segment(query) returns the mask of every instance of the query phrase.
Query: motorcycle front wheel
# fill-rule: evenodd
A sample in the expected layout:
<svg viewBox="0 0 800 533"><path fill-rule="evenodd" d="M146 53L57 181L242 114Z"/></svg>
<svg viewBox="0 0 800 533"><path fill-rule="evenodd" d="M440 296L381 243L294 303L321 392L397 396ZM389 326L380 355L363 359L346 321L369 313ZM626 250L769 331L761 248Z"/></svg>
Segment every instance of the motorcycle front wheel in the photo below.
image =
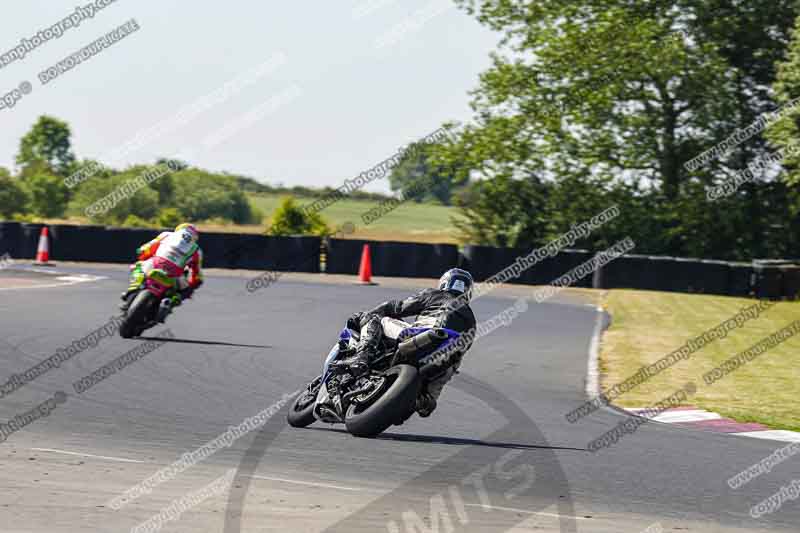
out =
<svg viewBox="0 0 800 533"><path fill-rule="evenodd" d="M321 379L321 375L309 384L307 390L300 394L291 405L287 414L287 421L290 426L297 428L304 428L316 421L313 410L320 387Z"/></svg>

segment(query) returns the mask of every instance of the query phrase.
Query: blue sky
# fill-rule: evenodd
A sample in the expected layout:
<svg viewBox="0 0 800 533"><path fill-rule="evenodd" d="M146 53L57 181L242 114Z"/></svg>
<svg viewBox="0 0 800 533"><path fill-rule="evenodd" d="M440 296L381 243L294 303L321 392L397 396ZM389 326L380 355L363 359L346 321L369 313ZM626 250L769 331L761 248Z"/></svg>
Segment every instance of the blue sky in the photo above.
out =
<svg viewBox="0 0 800 533"><path fill-rule="evenodd" d="M158 157L191 152L191 163L208 169L245 174L267 182L293 185L336 186L396 153L399 148L433 131L445 120L469 120L468 91L477 86L478 74L490 65L489 55L499 38L448 0L299 0L294 2L118 0L75 27L0 69L0 96L28 80L33 90L10 109L0 109L0 166L12 167L19 140L41 113L57 116L71 124L76 154L116 166L154 161ZM0 19L0 55L93 0L30 0L14 3ZM134 17L140 29L43 86L38 74ZM137 149L125 151L117 164L111 154L140 135ZM367 190L388 191L385 179L368 186Z"/></svg>

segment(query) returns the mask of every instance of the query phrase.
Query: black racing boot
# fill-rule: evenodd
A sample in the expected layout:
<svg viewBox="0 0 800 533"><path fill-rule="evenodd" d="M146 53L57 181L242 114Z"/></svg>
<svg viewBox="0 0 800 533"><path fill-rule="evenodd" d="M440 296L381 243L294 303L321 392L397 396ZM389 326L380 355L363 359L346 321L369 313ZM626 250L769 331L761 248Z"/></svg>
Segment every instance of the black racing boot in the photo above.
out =
<svg viewBox="0 0 800 533"><path fill-rule="evenodd" d="M437 401L431 393L427 392L420 392L417 398L415 408L419 416L425 418L431 415L437 406Z"/></svg>
<svg viewBox="0 0 800 533"><path fill-rule="evenodd" d="M383 332L379 317L373 315L361 329L359 343L354 356L340 361L340 364L349 368L351 373L357 378L368 373L370 361L375 359L378 354L378 349Z"/></svg>
<svg viewBox="0 0 800 533"><path fill-rule="evenodd" d="M124 312L127 312L131 302L129 297L139 289L130 289L122 293L120 298L122 301L118 308Z"/></svg>

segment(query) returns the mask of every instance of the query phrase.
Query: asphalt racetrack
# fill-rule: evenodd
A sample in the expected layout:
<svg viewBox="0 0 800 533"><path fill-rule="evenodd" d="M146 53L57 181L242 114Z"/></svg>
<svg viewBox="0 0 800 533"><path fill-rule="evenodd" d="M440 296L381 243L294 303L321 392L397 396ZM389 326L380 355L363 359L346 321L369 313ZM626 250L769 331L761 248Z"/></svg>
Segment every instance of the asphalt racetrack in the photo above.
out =
<svg viewBox="0 0 800 533"><path fill-rule="evenodd" d="M162 531L193 532L336 531L614 532L669 531L799 531L800 505L793 500L757 520L749 517L749 509L800 476L800 465L793 459L735 491L725 481L784 444L649 423L611 447L592 453L586 445L626 418L624 414L605 408L571 425L564 415L583 402L588 349L600 315L592 305L573 300L533 305L510 324L477 341L430 419L413 418L374 440L353 438L339 427L318 423L302 431L285 425L285 399L319 373L323 359L348 315L389 298L402 297L412 289L388 281L375 288L289 276L252 294L245 290L246 276L211 273L197 295L148 336L167 330L175 337L78 394L72 384L146 341L105 338L29 382L2 391L0 419L4 424L52 398L47 414L5 434L1 447L0 532L128 532L177 502L228 475L226 484L160 523ZM0 389L12 375L26 370L106 324L114 314L128 273L125 267L58 266L59 274L0 270ZM261 426L115 510L108 501L271 405L281 408ZM472 305L480 322L514 304L509 296L491 294Z"/></svg>

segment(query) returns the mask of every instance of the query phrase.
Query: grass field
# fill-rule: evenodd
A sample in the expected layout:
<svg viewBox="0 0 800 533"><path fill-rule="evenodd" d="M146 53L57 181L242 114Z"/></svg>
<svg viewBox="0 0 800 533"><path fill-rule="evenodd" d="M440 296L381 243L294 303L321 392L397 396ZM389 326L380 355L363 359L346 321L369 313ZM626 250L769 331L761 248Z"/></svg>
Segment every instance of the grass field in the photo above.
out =
<svg viewBox="0 0 800 533"><path fill-rule="evenodd" d="M399 205L395 209L369 224L364 224L362 214L379 205L379 201L346 199L334 203L320 212L333 231L346 222L354 223L355 232L343 236L343 238L376 240L433 243L458 243L456 230L450 218L458 216L456 208L432 204L406 202ZM201 231L240 233L263 233L273 212L285 195L273 194L247 193L252 205L260 209L265 216L263 225L238 225L231 223L222 223L200 222L196 224ZM42 219L38 221L50 224L87 224L92 223L80 213L71 213L69 217L61 219ZM299 205L312 204L317 198L296 196Z"/></svg>
<svg viewBox="0 0 800 533"><path fill-rule="evenodd" d="M456 235L450 218L456 215L456 209L446 206L408 202L399 205L396 209L367 225L362 222L362 214L379 205L377 201L345 199L334 203L320 212L321 216L326 220L331 227L341 226L345 222L352 222L357 229L347 238L423 242L456 243ZM263 211L268 220L284 196L273 194L250 194L249 198L254 205ZM311 204L315 199L311 198L297 197L299 205Z"/></svg>
<svg viewBox="0 0 800 533"><path fill-rule="evenodd" d="M800 319L800 302L781 302L728 334L726 338L714 340L690 356L619 397L614 403L628 407L645 407L653 405L690 381L697 385L697 392L688 403L743 422L759 422L777 429L800 430L800 412L797 408L797 399L800 392L800 334L764 353L712 385L705 385L703 374L795 320ZM602 340L600 369L602 374L601 388L605 390L636 373L640 366L650 364L679 348L690 339L736 315L743 308L753 305L755 300L726 297L630 290L611 290L604 299L603 306L612 316L612 323Z"/></svg>

